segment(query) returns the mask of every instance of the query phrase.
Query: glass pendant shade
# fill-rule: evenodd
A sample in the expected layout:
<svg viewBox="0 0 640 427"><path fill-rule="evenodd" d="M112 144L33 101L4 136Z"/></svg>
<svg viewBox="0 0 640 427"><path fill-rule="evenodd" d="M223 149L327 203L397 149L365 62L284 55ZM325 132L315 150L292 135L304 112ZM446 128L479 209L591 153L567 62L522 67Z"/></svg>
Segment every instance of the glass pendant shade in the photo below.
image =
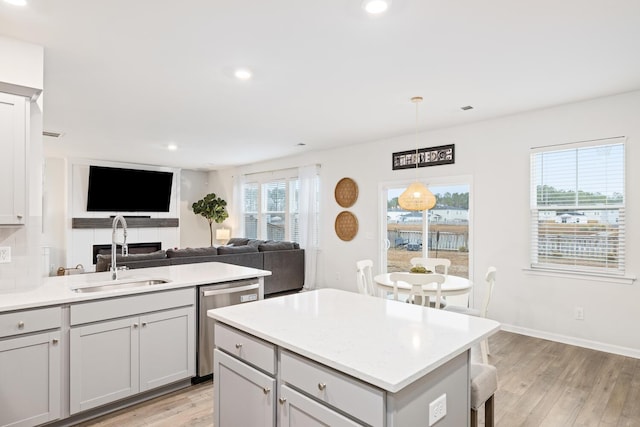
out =
<svg viewBox="0 0 640 427"><path fill-rule="evenodd" d="M436 199L429 189L421 183L416 181L409 186L398 198L398 203L401 208L412 211L422 211L430 209L434 207L436 203Z"/></svg>

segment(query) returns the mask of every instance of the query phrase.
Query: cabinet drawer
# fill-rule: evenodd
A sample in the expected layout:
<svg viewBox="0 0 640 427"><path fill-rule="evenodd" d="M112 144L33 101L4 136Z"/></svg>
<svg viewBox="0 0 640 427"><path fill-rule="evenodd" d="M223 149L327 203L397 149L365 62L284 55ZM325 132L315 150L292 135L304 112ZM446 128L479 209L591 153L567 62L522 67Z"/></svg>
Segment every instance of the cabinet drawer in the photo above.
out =
<svg viewBox="0 0 640 427"><path fill-rule="evenodd" d="M215 346L264 371L271 374L275 374L275 346L258 338L216 322L214 332L214 339Z"/></svg>
<svg viewBox="0 0 640 427"><path fill-rule="evenodd" d="M3 337L50 329L61 328L61 307L52 307L48 308L29 310L0 314L0 337Z"/></svg>
<svg viewBox="0 0 640 427"><path fill-rule="evenodd" d="M280 377L283 382L319 400L372 426L383 426L385 413L385 395L383 391L363 382L295 354L280 350Z"/></svg>
<svg viewBox="0 0 640 427"><path fill-rule="evenodd" d="M149 312L169 309L193 305L195 304L195 288L185 288L177 290L154 292L132 296L126 296L114 298L110 298L92 302L74 304L70 308L70 321L72 326L82 324L123 317L131 316Z"/></svg>

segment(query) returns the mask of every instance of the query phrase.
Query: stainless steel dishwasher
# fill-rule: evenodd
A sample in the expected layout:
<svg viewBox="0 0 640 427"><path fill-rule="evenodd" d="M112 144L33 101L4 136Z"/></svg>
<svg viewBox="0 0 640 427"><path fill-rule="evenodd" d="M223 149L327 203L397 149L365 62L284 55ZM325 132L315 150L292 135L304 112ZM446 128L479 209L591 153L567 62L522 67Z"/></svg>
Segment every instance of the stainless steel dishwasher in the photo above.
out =
<svg viewBox="0 0 640 427"><path fill-rule="evenodd" d="M197 367L198 381L206 379L212 374L213 370L214 321L207 316L207 310L264 299L263 290L260 286L260 282L258 278L234 281L200 286L198 294L198 340Z"/></svg>

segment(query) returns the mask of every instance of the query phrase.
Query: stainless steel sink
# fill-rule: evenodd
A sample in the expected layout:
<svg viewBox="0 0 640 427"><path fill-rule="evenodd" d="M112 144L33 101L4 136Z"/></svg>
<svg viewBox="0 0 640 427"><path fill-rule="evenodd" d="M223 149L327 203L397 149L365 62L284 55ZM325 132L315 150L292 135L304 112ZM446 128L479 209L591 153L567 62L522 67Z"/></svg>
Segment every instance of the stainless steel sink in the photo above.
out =
<svg viewBox="0 0 640 427"><path fill-rule="evenodd" d="M100 284L92 285L88 285L76 288L72 288L72 291L80 293L95 292L114 290L132 288L150 286L169 283L169 280L159 279L134 279L130 280L115 280L111 282L101 282Z"/></svg>

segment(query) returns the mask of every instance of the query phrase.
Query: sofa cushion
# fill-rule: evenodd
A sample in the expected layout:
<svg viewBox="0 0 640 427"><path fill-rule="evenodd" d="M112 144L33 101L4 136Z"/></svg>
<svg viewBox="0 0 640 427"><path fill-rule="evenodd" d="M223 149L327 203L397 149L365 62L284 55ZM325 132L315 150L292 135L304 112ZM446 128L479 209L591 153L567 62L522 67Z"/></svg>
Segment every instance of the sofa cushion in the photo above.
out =
<svg viewBox="0 0 640 427"><path fill-rule="evenodd" d="M163 259L167 257L166 251L162 250L149 253L133 254L126 256L119 254L116 255L116 262L126 262L141 261ZM106 271L110 268L111 264L111 255L99 254L96 257L97 260L96 265L96 272Z"/></svg>
<svg viewBox="0 0 640 427"><path fill-rule="evenodd" d="M249 240L247 243L248 246L252 246L258 248L260 244L262 244L266 242L263 240L253 239L249 239Z"/></svg>
<svg viewBox="0 0 640 427"><path fill-rule="evenodd" d="M205 256L217 255L219 250L215 247L201 247L199 248L195 248L173 249L168 249L166 252L168 258L186 257Z"/></svg>
<svg viewBox="0 0 640 427"><path fill-rule="evenodd" d="M268 241L259 245L259 251L263 252L267 251L271 251L290 250L294 249L294 245L293 242L281 241Z"/></svg>
<svg viewBox="0 0 640 427"><path fill-rule="evenodd" d="M232 238L227 242L226 246L242 246L247 245L250 239L246 238Z"/></svg>
<svg viewBox="0 0 640 427"><path fill-rule="evenodd" d="M245 246L220 246L218 248L218 255L243 253L258 252L258 248L253 246L243 245Z"/></svg>

